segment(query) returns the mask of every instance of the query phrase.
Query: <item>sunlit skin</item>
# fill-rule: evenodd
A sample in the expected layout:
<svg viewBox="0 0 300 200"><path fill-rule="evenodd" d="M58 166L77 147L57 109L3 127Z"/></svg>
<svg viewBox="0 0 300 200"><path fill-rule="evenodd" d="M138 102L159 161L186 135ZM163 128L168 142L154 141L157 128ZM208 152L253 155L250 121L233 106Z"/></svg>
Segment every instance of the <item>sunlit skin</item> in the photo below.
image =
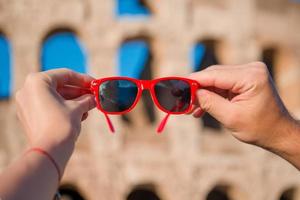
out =
<svg viewBox="0 0 300 200"><path fill-rule="evenodd" d="M89 94L89 90L83 88L89 88L90 83L93 79L90 76L76 73L66 69L59 69L45 72L29 74L22 88L16 94L16 98L17 112L19 119L22 124L31 147L40 147L49 153L56 161L62 173L68 161L74 150L75 143L79 135L81 127L81 122L87 118L89 110L93 109L96 105L93 95ZM8 168L3 172L0 178L0 198L7 200L18 200L22 199L39 200L49 200L53 198L58 186L58 175L56 170L48 158L36 152L30 152L22 156ZM65 85L71 85L77 87L70 87Z"/></svg>
<svg viewBox="0 0 300 200"><path fill-rule="evenodd" d="M191 74L188 78L197 80L203 88L198 91L197 96L198 101L190 113L195 117L201 117L204 112L208 112L219 121L227 128L231 130L234 137L243 142L256 145L271 151L281 156L300 169L300 160L297 156L300 150L300 132L299 123L289 114L275 88L272 80L265 64L260 62L254 62L243 65L218 65L212 66L202 71Z"/></svg>
<svg viewBox="0 0 300 200"><path fill-rule="evenodd" d="M191 112L196 118L207 112L217 119L227 128L231 129L234 137L243 142L259 146L275 153L288 161L300 170L300 160L297 156L300 150L300 125L289 113L282 102L275 88L265 65L259 62L242 65L222 66L212 66L203 71L191 74L188 78L196 80L202 87L197 93L197 100ZM31 147L40 147L49 153L56 161L62 174L68 161L74 150L75 143L80 133L81 124L88 116L87 112L97 106L94 97L88 89L93 78L87 75L79 74L66 69L60 69L28 75L23 87L16 93L16 100L18 115ZM7 200L15 200L22 199L39 200L43 199L48 200L52 199L58 187L57 171L47 157L35 152L31 152L21 156L4 171L0 177L0 198Z"/></svg>

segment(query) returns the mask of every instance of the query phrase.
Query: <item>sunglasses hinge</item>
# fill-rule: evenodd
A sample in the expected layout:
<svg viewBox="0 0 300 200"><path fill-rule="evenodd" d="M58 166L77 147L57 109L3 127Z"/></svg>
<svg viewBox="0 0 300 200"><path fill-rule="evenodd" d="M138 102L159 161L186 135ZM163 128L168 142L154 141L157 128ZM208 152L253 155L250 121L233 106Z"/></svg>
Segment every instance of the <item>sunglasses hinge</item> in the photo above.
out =
<svg viewBox="0 0 300 200"><path fill-rule="evenodd" d="M91 81L90 85L90 89L91 91L95 90L96 86L97 88L97 84L94 80L92 81Z"/></svg>

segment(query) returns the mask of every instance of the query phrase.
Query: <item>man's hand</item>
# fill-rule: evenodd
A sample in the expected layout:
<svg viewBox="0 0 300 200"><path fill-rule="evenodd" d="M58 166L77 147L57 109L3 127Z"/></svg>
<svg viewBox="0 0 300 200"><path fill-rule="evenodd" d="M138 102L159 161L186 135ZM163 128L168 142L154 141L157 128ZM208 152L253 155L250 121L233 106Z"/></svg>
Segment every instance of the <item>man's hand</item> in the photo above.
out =
<svg viewBox="0 0 300 200"><path fill-rule="evenodd" d="M23 87L17 92L16 97L18 116L25 129L31 146L40 147L44 149L56 158L59 163L62 169L73 151L75 142L80 132L81 126L81 122L87 118L87 112L95 107L95 101L93 96L89 91L90 82L94 79L89 76L77 73L67 69L59 69L38 73L33 73L28 76Z"/></svg>
<svg viewBox="0 0 300 200"><path fill-rule="evenodd" d="M194 106L192 113L194 113L194 117L200 117L204 112L208 112L225 126L233 131L233 135L241 141L248 143L257 145L270 150L283 156L283 154L293 154L300 149L300 144L296 146L290 144L291 140L295 140L300 141L299 125L289 114L281 100L275 88L266 66L260 62L255 62L244 65L222 66L212 66L202 71L191 74L189 78L197 80L200 84L202 88L197 93L198 104Z"/></svg>

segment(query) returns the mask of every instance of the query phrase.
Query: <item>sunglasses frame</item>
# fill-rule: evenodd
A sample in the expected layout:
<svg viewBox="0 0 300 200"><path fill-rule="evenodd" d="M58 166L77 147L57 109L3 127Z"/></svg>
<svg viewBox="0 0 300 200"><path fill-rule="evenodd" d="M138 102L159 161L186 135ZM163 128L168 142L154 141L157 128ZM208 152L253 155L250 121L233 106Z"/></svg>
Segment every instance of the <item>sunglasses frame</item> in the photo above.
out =
<svg viewBox="0 0 300 200"><path fill-rule="evenodd" d="M109 125L112 132L114 132L114 128L112 126L111 122L108 117L108 114L113 115L121 115L130 112L136 105L140 99L143 91L145 90L149 90L150 92L151 97L156 106L162 111L168 114L167 118L171 114L177 115L186 113L190 111L195 100L196 96L196 94L195 96L197 90L200 86L198 82L194 80L186 78L172 76L174 77L166 77L150 80L140 80L128 77L121 77L115 76L117 77L108 77L100 79L93 80L90 87L91 91L95 96L96 100L97 109L104 113ZM113 81L116 80L124 80L132 82L136 84L138 91L135 98L134 103L127 109L123 111L119 112L111 112L105 111L102 107L100 103L99 94L99 88L102 83L108 81ZM165 81L166 80L174 80L183 81L189 84L191 91L191 97L189 106L184 111L178 112L172 112L162 107L156 97L154 88L157 83L161 81ZM163 121L167 121L166 117Z"/></svg>

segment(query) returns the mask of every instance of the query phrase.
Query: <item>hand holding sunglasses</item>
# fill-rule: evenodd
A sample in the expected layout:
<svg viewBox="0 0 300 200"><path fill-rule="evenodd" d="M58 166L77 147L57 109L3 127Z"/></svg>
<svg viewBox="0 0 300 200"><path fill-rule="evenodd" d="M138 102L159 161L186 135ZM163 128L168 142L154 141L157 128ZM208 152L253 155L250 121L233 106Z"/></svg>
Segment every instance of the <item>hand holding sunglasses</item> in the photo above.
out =
<svg viewBox="0 0 300 200"><path fill-rule="evenodd" d="M125 77L110 77L91 81L91 92L95 95L98 109L104 114L111 132L115 131L111 121L108 116L109 114L116 115L122 115L132 110L136 105L139 100L144 89L150 90L151 97L158 108L167 114L165 118L161 122L157 129L158 134L162 132L166 124L170 114L183 114L190 111L195 100L195 94L200 85L197 81L185 78L177 77L168 77L151 80L141 80Z"/></svg>

